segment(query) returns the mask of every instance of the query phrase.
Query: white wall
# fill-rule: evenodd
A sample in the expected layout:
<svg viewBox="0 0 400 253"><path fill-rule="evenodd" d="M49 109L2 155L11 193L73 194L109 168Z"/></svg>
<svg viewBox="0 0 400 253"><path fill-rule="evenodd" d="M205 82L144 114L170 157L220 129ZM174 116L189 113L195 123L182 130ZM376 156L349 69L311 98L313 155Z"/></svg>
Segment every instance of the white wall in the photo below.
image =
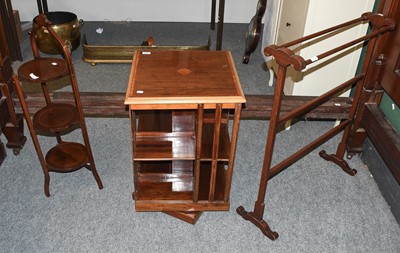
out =
<svg viewBox="0 0 400 253"><path fill-rule="evenodd" d="M115 0L111 1L107 0L47 0L49 11L67 11L75 13L79 18L88 21L100 21L104 20L117 21L129 19L133 21L198 22L210 22L211 12L211 0ZM255 12L258 0L225 0L225 17L224 21L227 23L248 23ZM20 15L21 21L31 21L38 13L37 2L33 0L12 0L13 10L18 10ZM218 0L217 1L217 11L218 9Z"/></svg>

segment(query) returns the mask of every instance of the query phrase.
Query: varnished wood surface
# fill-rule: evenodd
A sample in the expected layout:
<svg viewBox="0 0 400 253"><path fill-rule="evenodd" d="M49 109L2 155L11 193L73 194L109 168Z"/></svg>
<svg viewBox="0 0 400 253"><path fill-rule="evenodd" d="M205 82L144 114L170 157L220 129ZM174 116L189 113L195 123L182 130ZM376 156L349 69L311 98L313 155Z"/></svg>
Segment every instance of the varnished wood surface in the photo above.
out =
<svg viewBox="0 0 400 253"><path fill-rule="evenodd" d="M193 179L192 171L193 163L192 161L183 161L181 160L177 161L157 161L135 162L134 164L139 171L138 178L140 182L178 182L183 178L183 182L187 182L189 183L175 184L174 187L174 191L191 191L193 186L191 182Z"/></svg>
<svg viewBox="0 0 400 253"><path fill-rule="evenodd" d="M230 175L227 171L232 170L235 150L230 144L232 139L236 143L239 117L241 106L245 99L230 53L226 51L136 51L124 103L129 106L131 122L131 131L133 151L135 190L133 194L136 211L162 211L193 224L203 211L229 211L229 194L227 184L231 183ZM228 113L234 109L236 115L231 139L228 131Z"/></svg>
<svg viewBox="0 0 400 253"><path fill-rule="evenodd" d="M188 212L170 211L163 212L173 217L177 218L194 225L202 214L202 212L188 211Z"/></svg>
<svg viewBox="0 0 400 253"><path fill-rule="evenodd" d="M79 118L77 110L74 105L66 104L58 104L52 103L47 106L42 108L38 112L33 115L33 123L37 131L44 134L47 133L54 133L63 131L67 129L76 124L79 124Z"/></svg>
<svg viewBox="0 0 400 253"><path fill-rule="evenodd" d="M67 65L65 61L61 59L57 58L36 58L21 65L18 70L18 76L21 81L27 81L35 83L39 83L51 81L56 80L60 78L69 74Z"/></svg>
<svg viewBox="0 0 400 253"><path fill-rule="evenodd" d="M172 118L171 111L156 111L150 110L152 111L142 111L138 113L139 115L139 122L137 131L137 135L140 135L146 133L171 133L172 131ZM160 122L156 124L155 123L155 122Z"/></svg>
<svg viewBox="0 0 400 253"><path fill-rule="evenodd" d="M229 207L229 201L224 201L227 177L226 176L227 171L224 163L218 163L217 168L215 188L215 195L213 203L208 201L209 196L211 172L211 162L202 162L200 171L199 198L198 204L193 203L193 173L191 172L193 164L192 162L186 163L186 170L173 172L174 168L173 162L169 161L157 162L145 162L135 163L139 171L137 178L137 185L138 189L135 198L135 206L138 211L159 211L174 210L185 211L190 203L194 205L193 210L199 211L204 210L227 210ZM182 168L182 163L175 167ZM215 204L217 209L212 209ZM185 209L181 208L185 205Z"/></svg>
<svg viewBox="0 0 400 253"><path fill-rule="evenodd" d="M194 160L195 156L195 134L194 130L195 120L195 111L179 110L181 111L164 111L153 110L149 111L139 111L138 130L136 133L134 149L134 161L157 160Z"/></svg>
<svg viewBox="0 0 400 253"><path fill-rule="evenodd" d="M135 162L139 172L138 177L139 188L144 187L139 191L148 193L138 194L137 198L138 200L165 199L175 199L179 200L175 194L177 192L187 192L187 198L192 200L193 184L193 175L192 171L193 163L190 161L179 162L178 164L174 164L175 161L148 161L144 162ZM210 163L204 162L201 165L201 172L200 176L201 186L201 190L199 196L199 200L207 200L208 197L211 173L211 168ZM224 192L226 172L225 163L218 163L216 177L217 187L215 200L222 201Z"/></svg>
<svg viewBox="0 0 400 253"><path fill-rule="evenodd" d="M127 106L124 105L125 93L91 92L81 92L81 97L83 109L85 116L96 117L129 117ZM352 98L346 97L337 97L328 101L319 107L307 113L301 118L316 119L342 119L347 117L349 109L351 106ZM273 95L245 95L247 102L243 106L241 117L243 119L266 119L270 118L273 101ZM281 113L289 112L297 108L306 102L310 101L315 97L305 96L285 96L282 100L282 104ZM26 93L26 101L32 114L45 105L40 93ZM65 103L74 104L72 93L68 92L55 92L49 94L53 101L59 103ZM18 98L13 98L16 105L16 111L20 113L22 112Z"/></svg>
<svg viewBox="0 0 400 253"><path fill-rule="evenodd" d="M156 160L187 159L193 160L195 158L194 153L195 139L191 136L167 137L166 138L157 136L152 137L144 137L146 138L139 137L136 138L135 153L134 161Z"/></svg>
<svg viewBox="0 0 400 253"><path fill-rule="evenodd" d="M367 104L362 118L362 125L366 132L367 132L370 139L379 152L379 153L391 171L398 183L400 184L400 170L399 166L400 150L400 140L399 135L396 131L391 125L388 121L385 116L379 108L377 104Z"/></svg>
<svg viewBox="0 0 400 253"><path fill-rule="evenodd" d="M213 146L212 138L214 134L214 124L203 124L203 132L202 145L201 143L202 149L201 160L204 161L211 161L212 159L212 154ZM222 161L227 161L229 160L230 148L230 142L228 126L227 124L221 124L219 143L218 156L217 160Z"/></svg>
<svg viewBox="0 0 400 253"><path fill-rule="evenodd" d="M192 200L179 200L181 201L173 200L168 201L164 200L160 200L154 199L155 200L143 201L135 201L135 210L138 211L160 211L158 212L175 211L187 212L198 211L229 211L230 206L229 202L216 202L200 201L194 204Z"/></svg>
<svg viewBox="0 0 400 253"><path fill-rule="evenodd" d="M385 59L386 63L383 68L383 74L382 72L380 83L389 96L394 100L397 105L400 105L400 84L399 86L400 78L400 30L398 26L400 25L400 5L398 1L393 1L392 6L393 10L392 11L393 18L397 23L397 28L388 35L385 41L385 45L382 49L383 58Z"/></svg>
<svg viewBox="0 0 400 253"><path fill-rule="evenodd" d="M139 113L139 118L138 131L136 132L135 161L141 161L151 159L161 160L178 159L186 159L193 160L195 157L194 140L195 111L172 111L143 111ZM201 161L212 161L213 140L214 128L213 119L209 118L203 123L203 136L201 144L202 148ZM228 161L230 152L229 131L226 118L221 126L219 142L218 156L218 160L223 161Z"/></svg>
<svg viewBox="0 0 400 253"><path fill-rule="evenodd" d="M194 128L195 118L194 111L171 111L140 111L139 118L138 131L136 132L135 161L154 159L159 160L180 159L193 160L195 155L194 151L195 135ZM203 136L201 144L202 148L201 161L211 161L212 157L214 128L213 120L208 118L203 125ZM218 156L218 160L223 161L228 161L230 152L229 131L226 118L221 126L219 142Z"/></svg>
<svg viewBox="0 0 400 253"><path fill-rule="evenodd" d="M125 104L129 105L134 109L179 109L197 106L197 104L212 104L221 103L228 107L234 108L234 103L244 103L245 100L230 52L226 51L196 51L192 50L184 51L177 50L175 51L136 51L133 58L132 67L125 100Z"/></svg>
<svg viewBox="0 0 400 253"><path fill-rule="evenodd" d="M49 171L62 172L69 172L80 169L89 162L89 159L86 147L79 143L66 142L62 142L48 151L46 155L46 163L48 166Z"/></svg>

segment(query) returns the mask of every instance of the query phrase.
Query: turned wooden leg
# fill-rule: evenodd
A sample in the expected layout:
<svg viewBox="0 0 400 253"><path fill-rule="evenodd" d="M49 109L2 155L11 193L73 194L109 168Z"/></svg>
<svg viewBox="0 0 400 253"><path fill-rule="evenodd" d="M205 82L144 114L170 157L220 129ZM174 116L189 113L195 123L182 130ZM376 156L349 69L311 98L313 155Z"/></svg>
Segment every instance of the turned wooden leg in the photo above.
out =
<svg viewBox="0 0 400 253"><path fill-rule="evenodd" d="M83 166L87 169L90 170L95 178L96 181L98 185L99 189L103 189L103 185L101 180L99 174L98 174L96 169L94 165L92 169L92 166L89 164L85 165L87 166Z"/></svg>
<svg viewBox="0 0 400 253"><path fill-rule="evenodd" d="M92 169L92 173L95 178L96 182L97 182L98 186L99 189L103 189L103 185L101 180L98 174L96 169L94 169L96 168Z"/></svg>
<svg viewBox="0 0 400 253"><path fill-rule="evenodd" d="M50 178L49 173L48 171L44 171L45 176L44 189L46 197L50 197L50 193L49 188Z"/></svg>

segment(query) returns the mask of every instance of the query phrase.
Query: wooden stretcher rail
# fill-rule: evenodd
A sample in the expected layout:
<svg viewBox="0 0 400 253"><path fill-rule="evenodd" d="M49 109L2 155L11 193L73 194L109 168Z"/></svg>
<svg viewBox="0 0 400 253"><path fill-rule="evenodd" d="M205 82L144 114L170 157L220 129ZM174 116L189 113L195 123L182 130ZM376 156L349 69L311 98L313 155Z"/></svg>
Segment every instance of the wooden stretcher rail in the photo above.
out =
<svg viewBox="0 0 400 253"><path fill-rule="evenodd" d="M81 98L84 114L88 117L129 117L128 112L126 107L123 102L125 98L125 93L91 92L81 92ZM352 98L346 97L337 97L325 102L319 107L302 116L302 118L311 119L343 119L347 117L352 102ZM244 106L241 116L242 119L270 119L273 102L273 95L246 95L247 102ZM283 98L282 113L287 113L316 98L311 96L288 96ZM27 103L30 109L30 113L34 113L39 109L43 107L45 103L41 94L37 93L27 93L26 98ZM72 93L68 92L56 92L49 94L55 103L74 103ZM19 100L15 97L16 110L18 113L22 112Z"/></svg>

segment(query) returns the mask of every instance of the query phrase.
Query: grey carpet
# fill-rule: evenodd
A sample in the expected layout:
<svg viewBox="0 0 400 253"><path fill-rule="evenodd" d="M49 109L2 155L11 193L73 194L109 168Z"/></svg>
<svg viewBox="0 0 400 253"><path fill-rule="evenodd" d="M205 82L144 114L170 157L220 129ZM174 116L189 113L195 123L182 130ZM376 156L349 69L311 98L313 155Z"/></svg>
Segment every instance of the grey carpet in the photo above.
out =
<svg viewBox="0 0 400 253"><path fill-rule="evenodd" d="M87 118L89 133L98 170L105 187L99 190L91 173L84 169L70 174L51 174L50 188L52 196L46 199L43 190L43 175L30 137L26 131L28 140L19 156L15 156L10 153L0 168L0 252L394 252L400 252L400 229L367 168L356 155L348 163L359 171L353 178L344 173L335 165L322 159L317 155L320 148L305 157L271 180L268 186L264 219L281 235L277 241L270 241L253 225L240 217L235 210L240 204L251 211L256 198L268 124L266 120L245 120L241 121L231 196L231 210L227 212L205 212L194 226L161 213L154 212L135 212L131 195L133 183L128 119ZM128 34L133 36L125 43L139 44L151 34L158 44L201 44L207 41L208 33L208 24L153 23L149 24L133 23L117 32L114 28L109 31L107 27L116 25L86 22L84 29L89 33L98 26L106 26L102 38L95 38L95 33L87 37L89 41L101 43L107 36L111 36L113 41ZM263 70L262 58L258 49L247 66L240 63L243 49L245 25L227 24L225 28L223 48L232 51L245 94L272 94L273 90L266 85L269 75ZM73 53L81 91L125 91L130 66L125 64L91 66L80 59L80 48ZM280 161L334 124L328 121L302 121L278 135L273 163ZM336 137L321 147L333 153L340 138ZM48 149L56 141L47 137L40 137L44 149ZM78 130L67 136L71 140L80 140ZM124 29L135 29L127 34ZM180 33L183 38L177 39Z"/></svg>

